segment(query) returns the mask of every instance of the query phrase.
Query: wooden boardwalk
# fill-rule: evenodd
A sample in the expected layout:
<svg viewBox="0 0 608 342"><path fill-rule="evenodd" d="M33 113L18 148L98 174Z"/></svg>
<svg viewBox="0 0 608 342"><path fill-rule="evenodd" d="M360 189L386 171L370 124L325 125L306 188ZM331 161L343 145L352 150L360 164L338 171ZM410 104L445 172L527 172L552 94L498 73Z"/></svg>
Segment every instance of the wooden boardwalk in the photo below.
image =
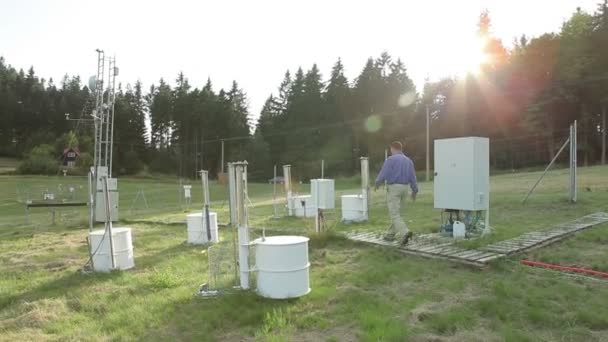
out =
<svg viewBox="0 0 608 342"><path fill-rule="evenodd" d="M547 231L530 232L512 239L502 241L476 249L466 249L456 246L453 239L436 234L428 234L417 236L405 246L401 247L395 242L383 241L381 233L376 232L364 232L347 234L347 239L371 244L396 248L400 252L406 254L452 261L475 266L485 266L492 260L538 248L563 239L579 231L593 227L600 224L608 222L608 213L599 212L582 217L574 221L558 225Z"/></svg>

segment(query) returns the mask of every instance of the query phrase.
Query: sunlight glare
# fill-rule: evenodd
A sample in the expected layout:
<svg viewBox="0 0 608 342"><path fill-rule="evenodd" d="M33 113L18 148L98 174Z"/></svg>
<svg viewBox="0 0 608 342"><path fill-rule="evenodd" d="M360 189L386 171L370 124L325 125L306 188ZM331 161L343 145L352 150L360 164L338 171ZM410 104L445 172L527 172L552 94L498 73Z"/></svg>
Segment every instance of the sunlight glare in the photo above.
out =
<svg viewBox="0 0 608 342"><path fill-rule="evenodd" d="M487 54L483 51L485 45L483 40L476 37L475 39L467 43L461 45L460 49L454 57L454 67L457 73L461 75L471 73L475 74L480 72L483 64L487 63L489 59Z"/></svg>

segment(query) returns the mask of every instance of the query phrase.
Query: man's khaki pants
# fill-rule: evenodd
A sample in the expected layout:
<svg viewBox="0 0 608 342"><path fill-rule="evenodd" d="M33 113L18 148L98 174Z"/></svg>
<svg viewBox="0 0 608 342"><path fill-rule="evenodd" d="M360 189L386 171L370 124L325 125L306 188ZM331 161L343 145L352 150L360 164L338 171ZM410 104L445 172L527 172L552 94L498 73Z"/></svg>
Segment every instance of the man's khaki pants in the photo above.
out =
<svg viewBox="0 0 608 342"><path fill-rule="evenodd" d="M387 205L391 223L386 234L387 237L394 237L398 239L402 238L408 231L407 225L406 225L401 216L401 211L403 208L408 192L407 185L399 184L388 185L387 196Z"/></svg>

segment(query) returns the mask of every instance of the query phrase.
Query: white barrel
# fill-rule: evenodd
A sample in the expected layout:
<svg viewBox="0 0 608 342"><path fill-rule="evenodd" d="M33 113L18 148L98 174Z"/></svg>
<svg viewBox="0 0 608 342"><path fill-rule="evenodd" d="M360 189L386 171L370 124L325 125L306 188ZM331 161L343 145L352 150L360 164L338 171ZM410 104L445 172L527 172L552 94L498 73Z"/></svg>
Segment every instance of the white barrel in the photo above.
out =
<svg viewBox="0 0 608 342"><path fill-rule="evenodd" d="M311 291L309 281L309 276L308 245L309 238L300 236L275 236L271 237L261 238L255 240L256 251L257 293L266 298L281 299L300 297L307 294Z"/></svg>
<svg viewBox="0 0 608 342"><path fill-rule="evenodd" d="M115 269L125 270L134 267L134 257L131 232L131 228L119 227L112 228L114 251ZM105 229L93 231L89 234L93 265L95 271L100 272L107 272L111 271L112 262L110 255L110 241L109 236L105 234Z"/></svg>
<svg viewBox="0 0 608 342"><path fill-rule="evenodd" d="M288 204L293 211L296 217L307 217L305 218L315 217L316 213L316 208L314 205L311 195L301 195L297 196L292 196Z"/></svg>
<svg viewBox="0 0 608 342"><path fill-rule="evenodd" d="M366 214L367 208L365 207L364 200L362 195L342 195L341 198L342 221L347 222L358 222L366 220Z"/></svg>
<svg viewBox="0 0 608 342"><path fill-rule="evenodd" d="M313 202L315 206L321 209L331 209L335 208L335 184L333 179L312 179L311 182L311 194Z"/></svg>
<svg viewBox="0 0 608 342"><path fill-rule="evenodd" d="M207 234L206 225L206 221L204 216L202 212L195 212L187 215L187 242L191 244L204 244L209 243ZM218 226L217 221L217 213L213 212L209 212L209 218L211 229L211 242L215 243L219 242Z"/></svg>

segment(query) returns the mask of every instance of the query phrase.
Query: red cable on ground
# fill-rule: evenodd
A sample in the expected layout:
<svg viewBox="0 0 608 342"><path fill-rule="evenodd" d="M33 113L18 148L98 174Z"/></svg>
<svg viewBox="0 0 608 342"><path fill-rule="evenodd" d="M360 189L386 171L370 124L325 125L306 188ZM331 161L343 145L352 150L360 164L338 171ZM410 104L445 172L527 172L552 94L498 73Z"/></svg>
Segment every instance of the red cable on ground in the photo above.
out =
<svg viewBox="0 0 608 342"><path fill-rule="evenodd" d="M528 259L524 259L520 262L525 265L539 267L572 272L580 273L608 278L608 273L588 269L573 267L562 266L539 262L527 260Z"/></svg>

